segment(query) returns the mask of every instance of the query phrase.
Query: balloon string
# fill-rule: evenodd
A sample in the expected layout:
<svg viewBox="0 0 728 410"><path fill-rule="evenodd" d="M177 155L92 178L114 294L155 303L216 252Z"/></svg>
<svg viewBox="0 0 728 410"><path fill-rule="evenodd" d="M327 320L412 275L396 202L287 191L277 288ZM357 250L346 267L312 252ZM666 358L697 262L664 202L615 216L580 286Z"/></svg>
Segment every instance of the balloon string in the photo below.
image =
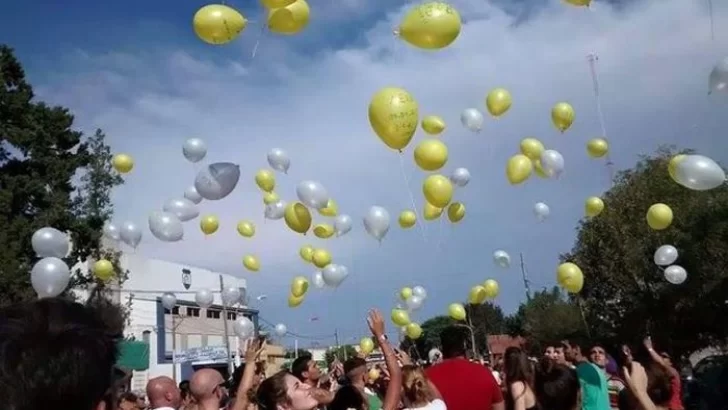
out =
<svg viewBox="0 0 728 410"><path fill-rule="evenodd" d="M608 140L606 127L601 103L598 73L596 65L598 61L598 56L592 53L587 56L587 59L589 63L592 80L598 119L600 126L602 137ZM610 156L609 149L605 155L606 161L606 165L609 173L610 185L613 185L614 181L614 170L613 163Z"/></svg>
<svg viewBox="0 0 728 410"><path fill-rule="evenodd" d="M711 37L711 41L714 41L714 24L713 7L712 0L707 0L709 14L710 28Z"/></svg>
<svg viewBox="0 0 728 410"><path fill-rule="evenodd" d="M422 237L425 242L427 241L426 234L423 224L422 218L420 217L420 213L418 209L415 201L414 196L410 187L410 183L409 179L406 174L404 166L403 154L399 152L399 160L400 170L406 186L410 199L413 210L416 215L416 223L419 227Z"/></svg>
<svg viewBox="0 0 728 410"><path fill-rule="evenodd" d="M253 59L256 57L257 51L261 42L261 39L264 33L266 28L266 24L262 24L259 32L256 38L256 42L253 49L251 59Z"/></svg>

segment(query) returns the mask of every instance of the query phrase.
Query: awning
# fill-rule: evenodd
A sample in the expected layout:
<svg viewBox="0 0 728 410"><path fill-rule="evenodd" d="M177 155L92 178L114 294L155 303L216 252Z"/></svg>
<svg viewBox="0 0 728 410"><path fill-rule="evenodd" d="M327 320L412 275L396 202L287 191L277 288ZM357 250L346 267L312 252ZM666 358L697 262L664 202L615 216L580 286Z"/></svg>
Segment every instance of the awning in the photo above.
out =
<svg viewBox="0 0 728 410"><path fill-rule="evenodd" d="M119 352L119 358L116 365L120 368L130 370L135 370L140 371L149 369L149 346L147 343L136 341L123 341L118 344Z"/></svg>

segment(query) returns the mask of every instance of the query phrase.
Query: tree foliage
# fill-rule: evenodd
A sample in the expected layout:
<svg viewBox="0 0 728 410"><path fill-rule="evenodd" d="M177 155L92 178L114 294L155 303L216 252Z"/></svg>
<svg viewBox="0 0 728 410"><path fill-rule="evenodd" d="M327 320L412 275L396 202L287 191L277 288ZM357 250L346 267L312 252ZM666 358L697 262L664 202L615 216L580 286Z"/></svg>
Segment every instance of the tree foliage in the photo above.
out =
<svg viewBox="0 0 728 410"><path fill-rule="evenodd" d="M358 353L354 346L350 345L342 345L338 347L332 347L328 349L325 353L325 359L327 366L330 366L333 361L338 358L338 360L342 362L350 358L358 356Z"/></svg>
<svg viewBox="0 0 728 410"><path fill-rule="evenodd" d="M298 357L307 356L312 357L313 355L310 351L303 349L298 348L297 351L294 349L290 349L286 350L284 358L288 359L294 359Z"/></svg>

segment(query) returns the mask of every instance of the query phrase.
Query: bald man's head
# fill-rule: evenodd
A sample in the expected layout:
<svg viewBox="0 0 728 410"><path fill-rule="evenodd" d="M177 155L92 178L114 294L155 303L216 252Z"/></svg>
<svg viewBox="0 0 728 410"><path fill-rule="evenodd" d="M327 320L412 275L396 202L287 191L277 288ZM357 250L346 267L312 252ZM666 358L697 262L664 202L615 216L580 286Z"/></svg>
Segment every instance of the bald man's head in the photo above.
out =
<svg viewBox="0 0 728 410"><path fill-rule="evenodd" d="M181 404L181 394L175 382L171 378L164 376L150 379L147 384L146 393L152 409L167 407L178 408Z"/></svg>
<svg viewBox="0 0 728 410"><path fill-rule="evenodd" d="M191 393L198 403L211 402L218 401L225 397L226 393L223 385L225 381L220 373L213 369L200 369L194 373L190 381L190 389Z"/></svg>

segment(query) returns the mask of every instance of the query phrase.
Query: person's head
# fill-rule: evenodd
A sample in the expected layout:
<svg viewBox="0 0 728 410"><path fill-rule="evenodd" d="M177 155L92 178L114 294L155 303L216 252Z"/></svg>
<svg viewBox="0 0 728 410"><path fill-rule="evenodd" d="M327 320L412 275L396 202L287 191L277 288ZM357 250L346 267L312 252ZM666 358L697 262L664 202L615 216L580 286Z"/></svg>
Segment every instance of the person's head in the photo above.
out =
<svg viewBox="0 0 728 410"><path fill-rule="evenodd" d="M161 376L149 380L146 387L146 392L151 408L154 409L161 407L171 407L176 409L182 405L182 398L180 390L171 378L165 376Z"/></svg>
<svg viewBox="0 0 728 410"><path fill-rule="evenodd" d="M337 390L333 401L327 407L328 410L349 410L347 409L363 410L367 410L367 404L361 391L356 386L350 385L344 385Z"/></svg>
<svg viewBox="0 0 728 410"><path fill-rule="evenodd" d="M358 386L364 386L368 381L368 374L366 360L358 357L354 357L347 360L344 364L344 374L351 384Z"/></svg>
<svg viewBox="0 0 728 410"><path fill-rule="evenodd" d="M311 394L310 386L302 382L297 378L286 371L281 371L266 379L259 386L255 397L255 401L260 410L311 410L317 407L319 403Z"/></svg>
<svg viewBox="0 0 728 410"><path fill-rule="evenodd" d="M564 365L567 364L567 363L564 345L560 344L554 348L553 361L556 363Z"/></svg>
<svg viewBox="0 0 728 410"><path fill-rule="evenodd" d="M551 345L547 345L544 350L544 357L554 360L556 359L556 350L555 346Z"/></svg>
<svg viewBox="0 0 728 410"><path fill-rule="evenodd" d="M608 357L605 348L599 344L593 346L590 350L589 356L589 360L594 364L600 368L606 370L607 365L608 361Z"/></svg>
<svg viewBox="0 0 728 410"><path fill-rule="evenodd" d="M422 368L412 365L407 365L402 368L402 387L403 393L402 397L405 405L410 408L421 407L429 403L435 399L435 395Z"/></svg>
<svg viewBox="0 0 728 410"><path fill-rule="evenodd" d="M317 382L321 376L321 372L315 360L309 355L304 355L294 360L291 366L291 373L300 380L306 382Z"/></svg>
<svg viewBox="0 0 728 410"><path fill-rule="evenodd" d="M564 340L561 344L564 350L564 355L567 362L573 363L577 363L586 360L584 354L589 351L577 342L569 340Z"/></svg>
<svg viewBox="0 0 728 410"><path fill-rule="evenodd" d="M510 347L506 349L504 356L504 366L505 380L507 383L522 382L532 387L534 380L533 367L529 361L528 356L523 350L518 347Z"/></svg>
<svg viewBox="0 0 728 410"><path fill-rule="evenodd" d="M466 355L468 340L468 329L461 326L452 325L445 328L440 334L440 338L443 357L447 359L459 357L465 357Z"/></svg>
<svg viewBox="0 0 728 410"><path fill-rule="evenodd" d="M139 397L135 394L131 392L126 392L119 397L118 404L118 410L137 410Z"/></svg>
<svg viewBox="0 0 728 410"><path fill-rule="evenodd" d="M543 409L575 410L581 407L581 386L576 371L562 364L558 364L553 360L545 358L538 364L534 386L534 390L537 400Z"/></svg>
<svg viewBox="0 0 728 410"><path fill-rule="evenodd" d="M193 375L190 381L190 390L192 395L198 404L202 405L216 403L219 407L223 407L228 398L227 394L226 383L221 373L213 369L204 368L196 371Z"/></svg>
<svg viewBox="0 0 728 410"><path fill-rule="evenodd" d="M18 304L0 309L0 384L2 407L17 410L56 409L65 408L81 410L111 410L116 403L114 383L115 365L118 356L117 343L121 335L120 330L108 325L107 317L115 312L106 312L100 307L91 307L58 298L46 298L31 302Z"/></svg>
<svg viewBox="0 0 728 410"><path fill-rule="evenodd" d="M671 374L659 364L653 361L644 364L645 373L647 376L647 393L649 397L656 406L666 406L670 400L672 395Z"/></svg>
<svg viewBox="0 0 728 410"><path fill-rule="evenodd" d="M664 351L659 353L665 363L672 368L673 364L671 357L667 352Z"/></svg>
<svg viewBox="0 0 728 410"><path fill-rule="evenodd" d="M190 403L193 399L190 390L190 384L189 380L183 380L183 381L179 383L179 387L182 403L182 405L186 405Z"/></svg>

